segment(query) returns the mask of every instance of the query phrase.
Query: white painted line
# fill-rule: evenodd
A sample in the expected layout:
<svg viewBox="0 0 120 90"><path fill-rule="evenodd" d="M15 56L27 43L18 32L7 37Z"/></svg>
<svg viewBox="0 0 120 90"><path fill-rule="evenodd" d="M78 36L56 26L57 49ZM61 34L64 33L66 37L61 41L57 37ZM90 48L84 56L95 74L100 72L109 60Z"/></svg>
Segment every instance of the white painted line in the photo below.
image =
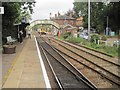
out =
<svg viewBox="0 0 120 90"><path fill-rule="evenodd" d="M50 90L51 87L48 77L46 70L44 65L43 60L41 56L41 55L37 42L36 37L34 36L36 44L38 54L40 62L40 66L41 65L44 78L46 86L46 88L49 88Z"/></svg>

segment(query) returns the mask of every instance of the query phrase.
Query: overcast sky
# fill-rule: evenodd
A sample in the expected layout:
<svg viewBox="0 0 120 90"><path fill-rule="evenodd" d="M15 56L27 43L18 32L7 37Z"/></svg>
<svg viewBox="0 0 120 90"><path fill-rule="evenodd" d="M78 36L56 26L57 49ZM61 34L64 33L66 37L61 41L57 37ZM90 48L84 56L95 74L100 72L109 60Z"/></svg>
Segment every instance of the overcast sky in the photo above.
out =
<svg viewBox="0 0 120 90"><path fill-rule="evenodd" d="M34 12L32 16L32 21L40 19L49 19L50 15L51 12L52 14L53 16L54 14L59 12L58 11L61 13L67 12L68 10L73 8L73 4L74 0L35 0L36 2L34 9Z"/></svg>

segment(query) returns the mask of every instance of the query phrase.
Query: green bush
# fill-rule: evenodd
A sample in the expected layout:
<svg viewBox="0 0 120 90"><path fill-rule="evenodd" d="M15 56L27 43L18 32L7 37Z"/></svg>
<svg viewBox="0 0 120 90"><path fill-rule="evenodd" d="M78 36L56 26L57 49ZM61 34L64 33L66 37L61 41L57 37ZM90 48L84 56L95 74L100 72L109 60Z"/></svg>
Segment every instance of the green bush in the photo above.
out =
<svg viewBox="0 0 120 90"><path fill-rule="evenodd" d="M63 37L65 39L67 39L71 34L71 32L68 32L64 34Z"/></svg>
<svg viewBox="0 0 120 90"><path fill-rule="evenodd" d="M118 57L118 51L119 51L117 47L114 47L102 45L100 48L100 49L108 54L110 54L110 55Z"/></svg>
<svg viewBox="0 0 120 90"><path fill-rule="evenodd" d="M94 43L98 43L99 38L100 39L99 35L94 34L94 35L91 36L91 42Z"/></svg>
<svg viewBox="0 0 120 90"><path fill-rule="evenodd" d="M94 43L91 43L90 46L91 47L95 49L98 49L100 47Z"/></svg>
<svg viewBox="0 0 120 90"><path fill-rule="evenodd" d="M107 38L104 34L101 38L101 40L102 40L106 41L107 39Z"/></svg>
<svg viewBox="0 0 120 90"><path fill-rule="evenodd" d="M113 47L104 45L100 44L102 45L95 44L97 43L94 43L94 41L92 42L88 42L87 40L80 38L75 38L71 36L68 36L66 40L67 41L73 43L81 43L81 44L86 46L86 47L94 49L105 53L109 55L111 55L117 57L118 57L118 53L120 48L118 49L117 47ZM100 39L98 37L100 36L94 35L92 37L94 39L95 38L96 39Z"/></svg>

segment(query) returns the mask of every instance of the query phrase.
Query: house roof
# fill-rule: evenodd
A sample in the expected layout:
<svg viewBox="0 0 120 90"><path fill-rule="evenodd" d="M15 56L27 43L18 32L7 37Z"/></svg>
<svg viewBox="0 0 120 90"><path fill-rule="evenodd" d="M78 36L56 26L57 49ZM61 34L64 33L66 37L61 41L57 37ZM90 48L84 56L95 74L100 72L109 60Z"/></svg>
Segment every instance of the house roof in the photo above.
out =
<svg viewBox="0 0 120 90"><path fill-rule="evenodd" d="M72 25L68 24L67 24L63 26L63 28L70 27L74 27Z"/></svg>
<svg viewBox="0 0 120 90"><path fill-rule="evenodd" d="M78 27L75 27L69 24L66 25L62 27L64 28L71 29L76 28Z"/></svg>
<svg viewBox="0 0 120 90"><path fill-rule="evenodd" d="M61 15L54 18L55 19L75 19L75 18L67 16L68 15Z"/></svg>
<svg viewBox="0 0 120 90"><path fill-rule="evenodd" d="M81 15L80 17L75 20L81 21L79 20L81 20L82 22L83 18Z"/></svg>

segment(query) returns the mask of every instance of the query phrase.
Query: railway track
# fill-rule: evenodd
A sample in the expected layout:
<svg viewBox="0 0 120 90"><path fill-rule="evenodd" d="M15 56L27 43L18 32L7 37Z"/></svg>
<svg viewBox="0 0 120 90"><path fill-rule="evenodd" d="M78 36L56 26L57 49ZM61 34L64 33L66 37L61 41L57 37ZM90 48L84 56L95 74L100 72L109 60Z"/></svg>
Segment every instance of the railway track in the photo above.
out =
<svg viewBox="0 0 120 90"><path fill-rule="evenodd" d="M98 73L108 80L114 84L118 86L120 86L120 80L119 76L102 66L103 63L99 63L95 63L95 59L98 59L93 55L95 58L93 61L93 57L91 60L90 57L87 57L81 54L84 52L79 52L80 50L79 48L79 51L75 50L78 52L72 51L77 48L75 47L76 48L72 48L72 46L67 44L66 46L65 42L63 45L61 40L60 42L53 40L51 41L54 42L55 42L58 46L59 44L59 48L57 45L56 47L58 50L67 55L67 57L69 57L76 60L77 62L81 63L82 61L82 65L85 65L90 68L94 71ZM101 61L105 63L107 62L107 64L106 65L110 67L110 66L115 65L117 65L114 67L119 67L119 65L118 64L109 62L109 60L108 63L106 59L106 61L103 61L103 58ZM69 56L68 53L71 53ZM99 61L100 62L101 57L100 60L98 57ZM86 54L87 56L89 53L87 55L87 51ZM63 48L60 48L61 47ZM109 66L108 64L109 63Z"/></svg>
<svg viewBox="0 0 120 90"><path fill-rule="evenodd" d="M112 73L120 78L119 74L118 74L120 66L118 63L112 62L112 57L110 60L106 59L103 58L94 54L89 52L86 50L84 50L73 45L69 43L63 42L61 40L61 45L60 42L55 42L58 43L60 45L64 46L62 47L67 47L67 49L71 49L74 50L75 53L80 55L81 53L81 57L82 56L88 59L90 58L90 60L88 61L93 62L97 65L104 68L106 70L111 71L111 73Z"/></svg>
<svg viewBox="0 0 120 90"><path fill-rule="evenodd" d="M95 85L92 83L83 75L69 62L59 53L47 43L46 42L42 42L44 43L40 43L42 44L40 45L42 50L43 51L45 56L46 56L48 62L53 72L57 82L58 82L60 88L64 89L65 88L88 88L92 90L94 89L95 90L97 89Z"/></svg>
<svg viewBox="0 0 120 90"><path fill-rule="evenodd" d="M103 53L104 52L97 51L93 49L90 49L91 48L85 47L86 46L80 45L80 44L72 44L72 43L68 43L69 42L61 41L61 40L54 38L56 41L61 42L75 48L83 52L88 53L90 55L94 56L94 57L100 58L101 60L105 61L120 67L120 64L118 63L118 60L115 59L115 58L113 58L111 55L108 55L109 54ZM111 60L111 59L113 59ZM112 61L113 60L113 61Z"/></svg>
<svg viewBox="0 0 120 90"><path fill-rule="evenodd" d="M52 88L52 90L56 89L55 90L57 89L60 90L59 88L60 88L58 84L57 85L56 80L54 74L51 69L48 62L46 57L45 56L43 51L41 47L41 43L43 43L42 39L38 37L36 38L38 43L38 44L41 55L43 62L45 66L45 70L46 69L49 80L50 84Z"/></svg>

